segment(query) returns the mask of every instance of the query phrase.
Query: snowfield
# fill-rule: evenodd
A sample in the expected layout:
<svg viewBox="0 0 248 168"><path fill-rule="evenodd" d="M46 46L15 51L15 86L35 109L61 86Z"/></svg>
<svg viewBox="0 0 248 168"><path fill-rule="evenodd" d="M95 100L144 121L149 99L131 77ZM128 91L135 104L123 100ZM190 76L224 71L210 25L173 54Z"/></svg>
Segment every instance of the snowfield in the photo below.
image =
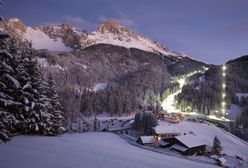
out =
<svg viewBox="0 0 248 168"><path fill-rule="evenodd" d="M19 136L15 137L9 142L5 144L4 143L0 144L0 168L51 168L85 168L126 168L130 167L141 168L152 168L150 167L163 168L167 167L170 168L205 168L216 167L213 165L203 164L172 156L162 154L142 149L131 145L116 135L111 133L85 133L81 134L65 134L61 137L52 137L30 136Z"/></svg>
<svg viewBox="0 0 248 168"><path fill-rule="evenodd" d="M36 49L46 49L54 51L63 51L67 52L72 51L72 49L68 47L66 47L62 41L62 39L58 38L56 41L52 39L47 35L41 31L37 29L34 29L30 27L27 27L27 29L23 36L23 38L32 43L33 47Z"/></svg>

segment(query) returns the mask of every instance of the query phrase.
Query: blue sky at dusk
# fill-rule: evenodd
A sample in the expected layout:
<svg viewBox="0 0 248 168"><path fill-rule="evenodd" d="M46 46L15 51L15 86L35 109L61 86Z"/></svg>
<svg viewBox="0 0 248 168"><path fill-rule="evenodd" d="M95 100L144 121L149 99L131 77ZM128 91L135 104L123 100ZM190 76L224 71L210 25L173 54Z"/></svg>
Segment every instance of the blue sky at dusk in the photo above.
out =
<svg viewBox="0 0 248 168"><path fill-rule="evenodd" d="M90 31L95 30L97 26L108 18L112 18L129 27L139 34L142 34L169 47L171 50L182 51L186 54L194 58L208 63L221 64L229 60L243 55L248 54L248 0L154 0L64 0L4 0L4 6L0 8L2 14L5 18L14 17L18 17L27 25L33 26L37 25L53 23L57 24L64 23L68 23L83 29Z"/></svg>

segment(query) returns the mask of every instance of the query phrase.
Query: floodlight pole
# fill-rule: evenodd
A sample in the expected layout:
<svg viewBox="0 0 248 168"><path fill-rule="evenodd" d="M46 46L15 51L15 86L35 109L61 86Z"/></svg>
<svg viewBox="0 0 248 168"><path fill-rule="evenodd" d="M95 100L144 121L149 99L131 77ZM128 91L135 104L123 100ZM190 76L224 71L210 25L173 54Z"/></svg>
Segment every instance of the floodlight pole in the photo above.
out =
<svg viewBox="0 0 248 168"><path fill-rule="evenodd" d="M226 69L227 69L225 64L223 64L221 68L222 80L222 87L221 102L221 113L224 118L226 115L226 100L225 102L226 98Z"/></svg>

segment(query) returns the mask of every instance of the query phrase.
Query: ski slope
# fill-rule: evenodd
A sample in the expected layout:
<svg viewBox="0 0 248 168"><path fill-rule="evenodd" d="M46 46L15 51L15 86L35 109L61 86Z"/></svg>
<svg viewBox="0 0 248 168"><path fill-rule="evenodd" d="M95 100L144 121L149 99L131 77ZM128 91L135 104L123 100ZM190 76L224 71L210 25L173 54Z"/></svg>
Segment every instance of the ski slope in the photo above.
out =
<svg viewBox="0 0 248 168"><path fill-rule="evenodd" d="M213 165L203 164L176 157L166 155L142 149L131 145L116 135L111 133L85 133L81 134L65 134L60 137L23 136L14 137L9 143L3 144L5 143L0 144L0 168L51 168L69 168L67 167L76 168L126 168L130 167L141 168L150 168L154 167L159 168L166 168L164 167L173 168L207 168L216 167Z"/></svg>

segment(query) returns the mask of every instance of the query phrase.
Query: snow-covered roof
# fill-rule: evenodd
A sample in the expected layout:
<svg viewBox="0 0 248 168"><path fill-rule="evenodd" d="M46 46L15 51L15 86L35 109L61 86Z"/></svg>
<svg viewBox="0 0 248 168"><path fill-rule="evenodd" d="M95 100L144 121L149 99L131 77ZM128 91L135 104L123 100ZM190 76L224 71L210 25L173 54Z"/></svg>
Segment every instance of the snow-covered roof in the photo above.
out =
<svg viewBox="0 0 248 168"><path fill-rule="evenodd" d="M189 148L195 147L199 146L206 145L205 143L200 140L197 136L193 135L183 135L181 136L176 136L175 138Z"/></svg>
<svg viewBox="0 0 248 168"><path fill-rule="evenodd" d="M222 163L226 164L227 160L223 157L221 157L217 159Z"/></svg>
<svg viewBox="0 0 248 168"><path fill-rule="evenodd" d="M154 136L142 136L140 137L143 144L145 144L154 143L155 141L155 140Z"/></svg>
<svg viewBox="0 0 248 168"><path fill-rule="evenodd" d="M161 134L176 133L180 133L180 132L177 128L172 125L173 126L156 126L154 129L156 134Z"/></svg>
<svg viewBox="0 0 248 168"><path fill-rule="evenodd" d="M165 146L169 144L171 143L167 142L166 142L162 140L161 139L158 143L160 144L158 145Z"/></svg>
<svg viewBox="0 0 248 168"><path fill-rule="evenodd" d="M170 147L173 149L175 149L182 152L185 152L188 148L180 145L178 144L174 144L174 145Z"/></svg>

